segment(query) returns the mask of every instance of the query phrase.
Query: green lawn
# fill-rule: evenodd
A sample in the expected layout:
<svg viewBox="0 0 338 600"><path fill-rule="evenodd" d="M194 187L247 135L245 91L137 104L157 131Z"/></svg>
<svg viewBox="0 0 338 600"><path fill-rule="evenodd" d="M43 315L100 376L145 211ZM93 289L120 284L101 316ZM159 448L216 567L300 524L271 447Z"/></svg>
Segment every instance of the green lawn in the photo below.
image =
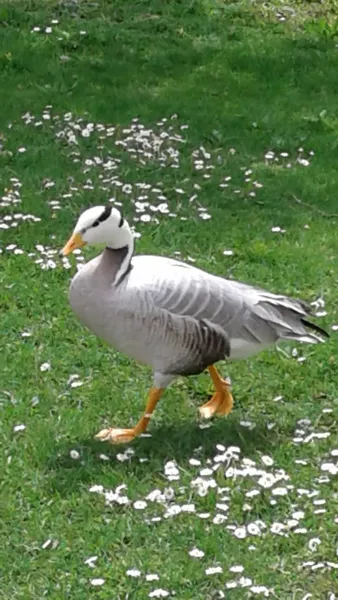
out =
<svg viewBox="0 0 338 600"><path fill-rule="evenodd" d="M0 5L0 133L1 333L0 436L2 448L0 519L0 599L142 600L149 597L203 600L271 597L280 600L333 600L338 597L338 392L337 359L338 207L338 114L337 101L338 37L334 2L228 2L224 0L54 1L15 1ZM67 288L81 254L63 263L56 253L69 237L80 209L109 200L122 203L125 215L138 232L137 251L178 256L212 272L313 301L317 300L318 322L332 334L327 345L284 347L220 368L232 378L235 407L230 416L203 426L196 410L212 390L207 374L179 381L166 392L146 437L128 446L114 447L94 441L93 435L105 426L129 426L139 419L151 381L150 373L99 341L80 326L68 305ZM84 251L86 261L96 251Z"/></svg>

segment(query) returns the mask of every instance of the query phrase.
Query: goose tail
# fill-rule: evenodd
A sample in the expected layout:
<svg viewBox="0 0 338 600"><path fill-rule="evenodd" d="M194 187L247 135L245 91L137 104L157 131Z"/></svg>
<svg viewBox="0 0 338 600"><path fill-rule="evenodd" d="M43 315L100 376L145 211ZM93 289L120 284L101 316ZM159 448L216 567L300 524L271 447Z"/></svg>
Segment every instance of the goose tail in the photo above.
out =
<svg viewBox="0 0 338 600"><path fill-rule="evenodd" d="M267 295L261 299L256 307L262 318L265 312L266 318L270 325L275 331L279 339L292 340L305 343L323 343L331 336L321 327L309 320L313 316L310 305L301 300L280 296Z"/></svg>
<svg viewBox="0 0 338 600"><path fill-rule="evenodd" d="M251 316L247 322L246 327L250 332L254 336L261 341L265 340L270 342L281 340L292 340L312 344L325 342L330 336L323 328L312 322L309 318L313 317L311 306L304 301L279 295L271 294L263 290L251 288L251 296L252 300L251 309Z"/></svg>

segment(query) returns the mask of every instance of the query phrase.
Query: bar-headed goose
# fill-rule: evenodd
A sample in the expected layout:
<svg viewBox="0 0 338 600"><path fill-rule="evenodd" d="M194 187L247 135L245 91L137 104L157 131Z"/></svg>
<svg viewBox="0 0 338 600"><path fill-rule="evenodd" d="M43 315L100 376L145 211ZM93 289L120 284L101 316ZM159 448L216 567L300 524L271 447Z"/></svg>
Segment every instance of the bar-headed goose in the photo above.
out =
<svg viewBox="0 0 338 600"><path fill-rule="evenodd" d="M128 429L103 429L96 437L114 443L128 442L146 430L152 413L165 388L178 376L197 374L208 368L215 387L214 397L198 409L203 417L229 414L234 403L228 385L219 375L214 364L221 359L242 359L260 351L282 339L311 343L323 342L328 333L306 319L310 312L308 306L302 301L271 293L255 287L213 275L187 264L166 257L145 255L134 256L134 238L128 223L117 209L110 206L95 206L81 214L70 239L61 252L65 256L86 244L102 244L106 246L103 252L80 269L71 282L69 295L70 303L79 320L98 336L137 361L150 365L153 371L153 383L144 414L135 427Z"/></svg>

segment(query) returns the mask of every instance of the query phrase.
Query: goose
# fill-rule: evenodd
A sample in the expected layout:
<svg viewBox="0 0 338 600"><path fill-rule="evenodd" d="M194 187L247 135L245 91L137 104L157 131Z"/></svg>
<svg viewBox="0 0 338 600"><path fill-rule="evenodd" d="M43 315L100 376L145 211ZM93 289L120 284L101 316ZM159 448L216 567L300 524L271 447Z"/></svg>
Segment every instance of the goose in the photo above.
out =
<svg viewBox="0 0 338 600"><path fill-rule="evenodd" d="M304 301L268 292L263 289L217 276L183 262L167 257L148 255L134 255L134 236L127 221L119 210L109 205L91 207L80 215L70 238L59 254L65 256L87 244L105 244L103 252L87 263L76 273L70 284L69 301L80 322L100 338L131 358L152 368L153 382L143 416L133 428L105 428L94 437L114 444L127 443L146 431L154 410L166 387L178 377L196 375L207 369L216 390L211 399L198 409L203 418L229 414L234 404L229 382L221 377L214 364L219 361L244 359L261 351L281 340L293 340L306 343L324 342L328 334L321 328L306 319L312 312Z"/></svg>

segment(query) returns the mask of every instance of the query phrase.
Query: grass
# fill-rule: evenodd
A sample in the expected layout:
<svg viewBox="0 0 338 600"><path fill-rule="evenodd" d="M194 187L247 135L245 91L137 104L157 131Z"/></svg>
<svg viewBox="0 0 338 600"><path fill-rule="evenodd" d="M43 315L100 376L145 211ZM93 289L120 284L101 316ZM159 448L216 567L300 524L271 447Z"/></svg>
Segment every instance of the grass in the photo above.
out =
<svg viewBox="0 0 338 600"><path fill-rule="evenodd" d="M149 438L139 439L131 446L134 454L93 441L93 434L106 425L128 426L140 416L150 382L150 372L108 348L81 327L69 307L66 294L71 273L51 254L57 268L40 268L49 258L36 245L57 249L66 241L81 207L102 203L114 194L141 235L137 251L194 258L198 267L312 301L323 294L328 314L319 320L328 330L338 321L337 288L337 149L338 119L335 84L338 64L337 33L333 2L289 2L293 14L281 3L189 1L87 2L3 2L0 8L1 130L0 175L4 198L19 189L21 204L2 200L1 221L17 213L32 214L42 221L16 219L20 225L1 230L2 375L0 396L2 461L1 494L0 599L142 599L160 587L181 600L263 597L264 587L277 599L333 599L337 589L337 478L321 470L321 464L338 460L329 454L337 446L337 335L321 347L298 347L298 357L270 350L248 361L221 367L232 379L236 407L228 419L216 419L208 429L200 429L196 410L211 390L207 375L182 380L168 390L156 413ZM145 126L161 132L171 125L187 141L167 143L180 149L179 168L161 167L156 153L140 162L114 143L136 116ZM252 471L235 475L221 467L213 476L219 485L201 496L191 482L222 453L215 445L238 446L242 454L230 463L244 468L242 458L251 458L260 469L275 473L282 468L288 478L265 489ZM156 214L159 222L135 222L135 183L161 184L176 218ZM76 150L55 134L66 129L65 114L72 111L72 120L117 126L115 137L79 136ZM101 164L84 172L84 160L111 155L122 160L116 173L122 182L133 184L132 196L101 180L105 171ZM130 504L105 504L105 495L89 491L96 484L112 490L125 483ZM153 490L173 489L176 497L165 506L148 500L145 509L136 509L132 502L142 500ZM262 534L238 539L228 526L241 527L259 519ZM193 152L201 146L211 155L204 162L214 169L195 170ZM40 128L21 117L28 110L38 121L47 105L53 105ZM175 460L181 480L167 481L165 463ZM164 513L173 505L195 504L174 517ZM73 373L85 384L77 389L66 382ZM205 568L220 565L224 572L206 575ZM188 552L195 546L206 554L193 559ZM200 219L198 205L212 216L208 221ZM159 581L145 581L145 573L159 574ZM125 575L132 568L141 570L139 578ZM232 177L228 188L218 187L227 175ZM274 466L264 466L264 455L274 458ZM83 561L97 555L94 569ZM299 524L287 524L296 510ZM251 489L260 489L258 496L245 496ZM216 506L223 497L229 511ZM228 571L240 563L244 573ZM274 488L283 487L285 495L274 495ZM90 583L97 578L105 579L103 586ZM211 514L205 520L196 515L203 511ZM271 232L272 227L286 229L285 233ZM50 370L40 371L44 362L50 363ZM198 185L196 201L188 202ZM232 256L223 256L224 249L234 250ZM279 535L276 522L286 525ZM15 255L11 243L24 252ZM92 189L82 188L89 177ZM200 467L190 463L192 457L200 461ZM323 435L309 440L310 432ZM216 517L227 513L227 522ZM51 207L59 200L60 210Z"/></svg>

